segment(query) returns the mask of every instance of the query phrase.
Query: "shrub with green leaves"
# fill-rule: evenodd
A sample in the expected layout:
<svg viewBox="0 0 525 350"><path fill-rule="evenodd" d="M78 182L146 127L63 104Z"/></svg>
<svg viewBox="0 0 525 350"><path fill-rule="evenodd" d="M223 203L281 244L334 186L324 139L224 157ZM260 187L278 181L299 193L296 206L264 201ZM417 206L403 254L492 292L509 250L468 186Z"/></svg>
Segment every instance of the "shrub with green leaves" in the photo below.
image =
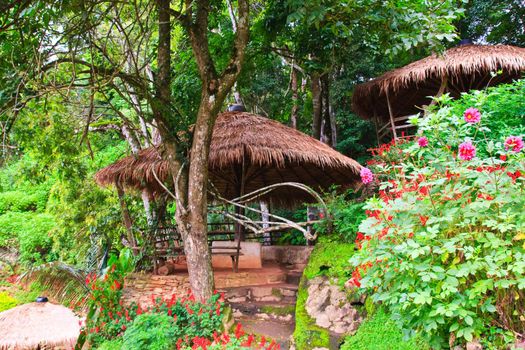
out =
<svg viewBox="0 0 525 350"><path fill-rule="evenodd" d="M488 126L497 124L491 111L483 109L481 103L459 112L449 106L443 106L418 121L418 135L400 147L391 144L390 153L398 154L398 161L382 161L381 155L375 158L373 169L379 184L379 195L369 200L365 206L367 217L361 224L356 242L360 250L350 260L355 269L350 282L366 290L376 302L381 302L406 331L419 331L437 349L467 342L475 338L484 338L499 327L505 333L525 331L524 313L525 283L525 212L525 161L522 136L518 133L520 129L504 128L509 134L492 133ZM502 346L506 337L494 337L492 346ZM475 94L478 101L484 101L480 92Z"/></svg>
<svg viewBox="0 0 525 350"><path fill-rule="evenodd" d="M165 314L155 313L138 315L131 325L126 331L123 336L123 348L130 350L140 350L144 349L159 350L167 350L174 349L174 340L177 332L177 328L173 318Z"/></svg>
<svg viewBox="0 0 525 350"><path fill-rule="evenodd" d="M27 263L42 262L50 259L52 240L48 233L53 228L55 224L53 216L45 213L17 212L9 212L0 216L0 246L13 246L18 247L21 261Z"/></svg>

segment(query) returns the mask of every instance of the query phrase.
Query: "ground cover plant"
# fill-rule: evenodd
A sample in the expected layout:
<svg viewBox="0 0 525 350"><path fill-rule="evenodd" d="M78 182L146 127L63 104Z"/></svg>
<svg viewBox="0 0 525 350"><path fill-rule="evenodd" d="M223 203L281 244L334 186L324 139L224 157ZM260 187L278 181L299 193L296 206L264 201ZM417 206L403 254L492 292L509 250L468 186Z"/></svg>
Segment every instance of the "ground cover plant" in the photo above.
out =
<svg viewBox="0 0 525 350"><path fill-rule="evenodd" d="M406 341L401 330L381 308L367 318L359 328L355 335L347 337L341 346L340 350L429 350L428 345L418 338L413 338Z"/></svg>
<svg viewBox="0 0 525 350"><path fill-rule="evenodd" d="M360 224L356 242L360 250L350 260L354 270L350 283L368 292L375 302L382 303L397 322L408 334L419 331L436 350L478 339L488 348L500 348L513 339L513 334L523 334L525 324L522 319L525 282L525 222L524 207L525 161L523 149L523 111L516 107L523 103L512 94L523 90L523 81L512 86L486 92L475 92L454 103L445 95L425 117L417 120L418 132L416 137L381 147L367 169L362 172L363 183L377 182L379 193L365 204L367 218ZM500 119L509 113L509 125ZM499 104L486 102L500 100Z"/></svg>

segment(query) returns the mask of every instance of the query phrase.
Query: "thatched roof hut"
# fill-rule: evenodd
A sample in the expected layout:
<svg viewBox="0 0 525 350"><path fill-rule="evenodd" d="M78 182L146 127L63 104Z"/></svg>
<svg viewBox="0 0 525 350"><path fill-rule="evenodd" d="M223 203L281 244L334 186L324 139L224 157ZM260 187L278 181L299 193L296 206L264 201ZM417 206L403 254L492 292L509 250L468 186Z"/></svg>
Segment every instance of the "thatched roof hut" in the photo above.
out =
<svg viewBox="0 0 525 350"><path fill-rule="evenodd" d="M69 308L45 302L43 303L30 303L19 306L0 313L0 350L45 349L74 349L80 330L79 320Z"/></svg>
<svg viewBox="0 0 525 350"><path fill-rule="evenodd" d="M365 119L376 119L380 122L394 122L397 126L399 121L405 121L404 117L415 114L421 111L420 107L431 103L431 97L447 92L457 98L461 93L474 89L480 89L521 78L525 68L525 48L503 45L462 45L447 50L441 55L435 54L397 69L390 71L375 79L356 86L352 100L353 110L361 117ZM497 71L502 72L494 76ZM396 128L403 129L402 125Z"/></svg>
<svg viewBox="0 0 525 350"><path fill-rule="evenodd" d="M283 182L299 182L310 186L317 190L326 190L333 185L345 187L353 185L358 178L361 167L356 161L341 154L322 142L273 120L245 112L225 112L218 117L211 142L209 165L210 179L222 196L231 199L239 196L241 183L244 183L243 193L249 193L268 185ZM168 163L163 159L161 149L149 148L140 152L138 156L128 156L101 170L95 176L96 181L102 185L118 184L124 187L139 189L147 187L158 193L164 192L155 179L155 174L164 182L172 182L172 177ZM284 187L273 192L265 199L283 204L312 200L308 194Z"/></svg>

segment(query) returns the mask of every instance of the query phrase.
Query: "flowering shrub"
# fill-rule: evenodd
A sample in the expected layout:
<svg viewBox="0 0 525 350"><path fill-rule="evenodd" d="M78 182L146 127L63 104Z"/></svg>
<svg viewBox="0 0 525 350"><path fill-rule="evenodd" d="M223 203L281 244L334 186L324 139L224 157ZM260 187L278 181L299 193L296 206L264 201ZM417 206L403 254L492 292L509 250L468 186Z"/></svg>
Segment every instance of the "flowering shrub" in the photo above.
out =
<svg viewBox="0 0 525 350"><path fill-rule="evenodd" d="M446 106L417 121L419 138L403 140L383 148L369 165L379 185L379 194L365 204L367 218L360 224L356 242L360 250L349 260L354 268L350 283L370 293L374 301L383 303L402 327L409 332L416 330L426 337L434 348L441 348L470 341L474 338L488 339L487 335L501 328L503 336L515 332L522 335L525 330L525 323L521 317L525 311L525 251L523 241L525 237L525 192L525 161L519 134L493 139L487 121L492 114L472 107L457 115L451 107ZM492 345L499 348L506 339L502 337L491 337Z"/></svg>
<svg viewBox="0 0 525 350"><path fill-rule="evenodd" d="M129 251L124 251L119 258L113 257L109 259L109 265L102 277L93 274L87 275L86 282L90 290L89 303L90 308L76 348L80 348L86 338L93 348L106 349L116 349L121 347L126 349L187 350L254 349L277 350L280 346L274 342L263 339L256 339L254 335L246 334L239 323L236 327L234 334L230 335L228 330L223 331L224 307L224 295L217 292L205 303L197 302L191 292L179 296L174 294L168 297L152 296L152 305L146 308L136 303L124 304L121 299L125 275L131 268L131 256Z"/></svg>

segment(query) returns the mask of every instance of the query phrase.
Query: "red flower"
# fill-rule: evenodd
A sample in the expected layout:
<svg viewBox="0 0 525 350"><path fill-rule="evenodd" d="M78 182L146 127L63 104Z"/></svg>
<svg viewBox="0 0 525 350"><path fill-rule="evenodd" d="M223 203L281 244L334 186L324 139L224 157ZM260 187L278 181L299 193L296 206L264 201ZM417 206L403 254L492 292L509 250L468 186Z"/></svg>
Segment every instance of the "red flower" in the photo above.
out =
<svg viewBox="0 0 525 350"><path fill-rule="evenodd" d="M513 173L511 172L507 172L507 175L511 178L513 183L515 183L516 179L517 179L522 176L522 173L518 170Z"/></svg>
<svg viewBox="0 0 525 350"><path fill-rule="evenodd" d="M505 155L500 155L500 160L505 161L507 160L507 156Z"/></svg>
<svg viewBox="0 0 525 350"><path fill-rule="evenodd" d="M242 346L249 347L250 347L253 342L255 339L254 335L252 334L250 334L247 338L242 344Z"/></svg>
<svg viewBox="0 0 525 350"><path fill-rule="evenodd" d="M235 337L238 339L242 337L245 333L242 329L242 326L239 322L236 326L235 333Z"/></svg>
<svg viewBox="0 0 525 350"><path fill-rule="evenodd" d="M426 226L426 224L429 218L428 216L419 215L420 223L421 221L422 226Z"/></svg>

